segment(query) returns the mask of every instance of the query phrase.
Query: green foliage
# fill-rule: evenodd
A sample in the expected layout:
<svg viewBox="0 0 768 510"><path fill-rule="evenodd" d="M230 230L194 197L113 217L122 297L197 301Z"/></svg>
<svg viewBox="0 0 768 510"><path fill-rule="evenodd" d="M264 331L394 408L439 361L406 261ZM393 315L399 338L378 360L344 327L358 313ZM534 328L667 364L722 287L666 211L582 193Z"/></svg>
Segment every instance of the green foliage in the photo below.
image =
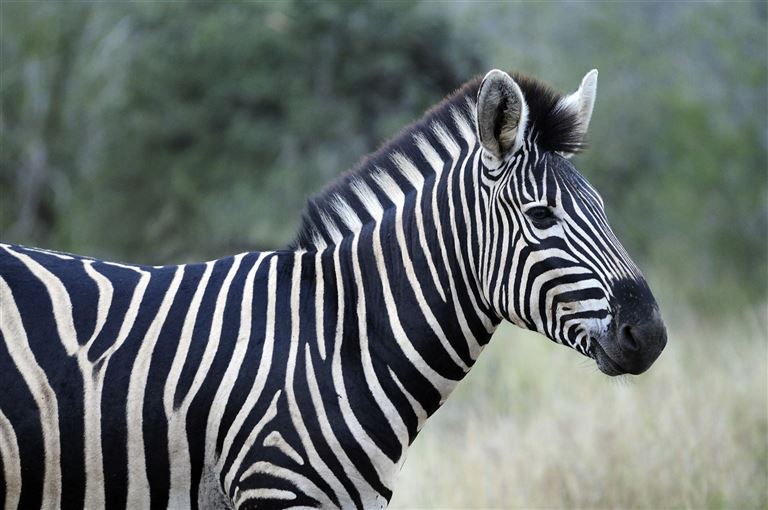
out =
<svg viewBox="0 0 768 510"><path fill-rule="evenodd" d="M711 309L740 307L765 295L768 266L766 186L766 6L763 2L726 4L590 3L516 3L294 2L276 3L5 3L0 6L2 45L0 56L0 231L6 240L137 262L158 263L207 259L244 250L283 246L292 237L304 200L467 79L492 67L518 68L570 90L590 67L600 69L599 93L591 130L592 149L574 161L603 194L616 233L652 279L674 282L674 295Z"/></svg>
<svg viewBox="0 0 768 510"><path fill-rule="evenodd" d="M4 208L2 225L14 240L106 256L153 263L223 256L235 250L276 247L290 241L305 198L408 123L480 67L479 60L466 50L443 18L411 3L285 2L223 5L166 3L93 6L68 19L54 19L57 13L70 14L71 5L57 4L43 11L17 6L4 27L4 38L24 39L23 47L10 47L3 56L4 68L19 75L3 92L4 124L21 125L29 114L14 106L19 97L28 100L30 80L48 91L57 85L46 76L24 80L24 66L35 66L54 74L63 64L46 56L64 50L61 37L38 38L37 25L62 24L69 35L70 62L65 93L52 102L50 93L38 102L69 122L38 136L48 151L39 171L44 175L39 187L45 196L34 207L52 208L48 223L37 210L29 230L13 218L28 196L21 188L30 165L24 163L23 146L39 134L22 125L11 144L17 153L3 161L3 188L14 190ZM60 173L65 191L56 183ZM53 147L67 149L54 154Z"/></svg>

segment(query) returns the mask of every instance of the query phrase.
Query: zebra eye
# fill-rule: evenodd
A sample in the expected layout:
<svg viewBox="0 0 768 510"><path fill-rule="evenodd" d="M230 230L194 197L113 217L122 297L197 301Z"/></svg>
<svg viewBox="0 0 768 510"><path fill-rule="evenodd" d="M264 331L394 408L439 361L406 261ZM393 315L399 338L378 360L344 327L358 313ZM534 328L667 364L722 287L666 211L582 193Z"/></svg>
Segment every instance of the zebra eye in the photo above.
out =
<svg viewBox="0 0 768 510"><path fill-rule="evenodd" d="M526 215L538 226L543 227L549 227L554 223L555 217L552 211L549 207L543 206L537 206L531 208L526 211Z"/></svg>
<svg viewBox="0 0 768 510"><path fill-rule="evenodd" d="M530 208L525 212L531 219L541 221L549 219L554 218L552 211L547 207L543 206L538 206Z"/></svg>

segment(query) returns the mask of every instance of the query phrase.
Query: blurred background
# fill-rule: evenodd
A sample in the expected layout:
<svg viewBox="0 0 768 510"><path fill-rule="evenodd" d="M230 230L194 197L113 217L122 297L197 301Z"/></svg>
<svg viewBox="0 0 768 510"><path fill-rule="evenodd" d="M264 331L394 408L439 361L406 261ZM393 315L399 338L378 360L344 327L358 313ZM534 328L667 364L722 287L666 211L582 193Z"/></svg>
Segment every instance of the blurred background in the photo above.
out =
<svg viewBox="0 0 768 510"><path fill-rule="evenodd" d="M669 347L647 375L630 379L607 379L591 363L536 336L504 326L467 379L419 437L409 455L392 505L399 507L513 507L766 508L768 504L768 165L768 38L766 2L691 3L315 2L288 1L263 3L107 2L17 2L0 4L0 240L149 265L198 261L250 250L284 247L293 238L305 199L470 78L494 67L522 70L568 93L589 69L600 69L599 92L590 130L591 148L573 161L602 194L613 228L650 280L670 329Z"/></svg>

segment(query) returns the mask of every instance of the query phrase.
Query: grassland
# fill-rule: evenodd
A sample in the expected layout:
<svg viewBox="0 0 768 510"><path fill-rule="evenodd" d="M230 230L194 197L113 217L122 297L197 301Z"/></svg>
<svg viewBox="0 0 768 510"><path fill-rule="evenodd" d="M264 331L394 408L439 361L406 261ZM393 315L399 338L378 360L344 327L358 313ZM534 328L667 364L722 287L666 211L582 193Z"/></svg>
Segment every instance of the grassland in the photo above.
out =
<svg viewBox="0 0 768 510"><path fill-rule="evenodd" d="M393 508L753 508L768 508L768 346L764 306L728 320L700 320L688 312L666 317L670 336L667 348L651 370L639 377L611 379L598 372L594 363L537 335L506 326L498 332L474 368L443 407L432 417L410 450L391 504Z"/></svg>

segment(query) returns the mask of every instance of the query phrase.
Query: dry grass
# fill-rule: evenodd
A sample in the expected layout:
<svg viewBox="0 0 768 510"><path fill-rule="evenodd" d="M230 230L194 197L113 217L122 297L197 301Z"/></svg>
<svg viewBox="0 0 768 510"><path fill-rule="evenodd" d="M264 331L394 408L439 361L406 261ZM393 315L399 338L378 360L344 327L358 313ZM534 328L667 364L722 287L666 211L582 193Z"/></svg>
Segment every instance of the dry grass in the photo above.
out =
<svg viewBox="0 0 768 510"><path fill-rule="evenodd" d="M410 451L392 501L392 508L768 508L768 343L766 339L765 306L758 311L716 326L679 316L668 322L670 339L667 349L648 373L636 378L610 379L598 372L593 363L536 335L507 327L498 333L474 369L443 408L430 420Z"/></svg>

